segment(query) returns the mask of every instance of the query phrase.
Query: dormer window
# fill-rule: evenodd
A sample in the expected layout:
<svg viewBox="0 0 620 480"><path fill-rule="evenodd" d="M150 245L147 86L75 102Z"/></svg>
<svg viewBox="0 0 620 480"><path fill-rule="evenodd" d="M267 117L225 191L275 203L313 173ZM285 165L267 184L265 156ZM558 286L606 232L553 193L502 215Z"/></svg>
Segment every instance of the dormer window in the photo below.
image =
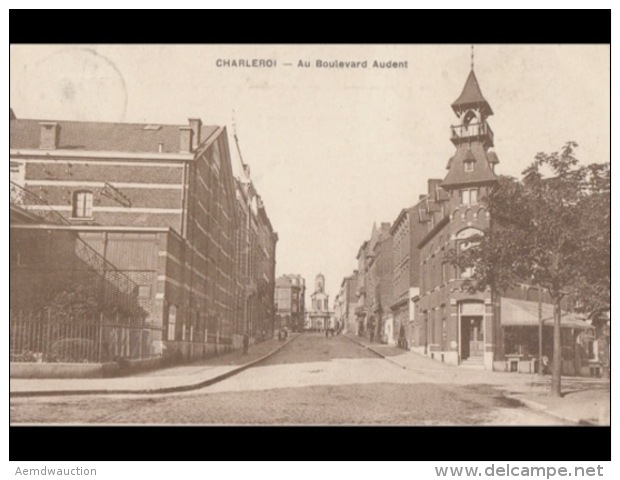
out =
<svg viewBox="0 0 620 480"><path fill-rule="evenodd" d="M464 164L464 171L467 172L473 172L474 170L474 162L472 161L465 161Z"/></svg>

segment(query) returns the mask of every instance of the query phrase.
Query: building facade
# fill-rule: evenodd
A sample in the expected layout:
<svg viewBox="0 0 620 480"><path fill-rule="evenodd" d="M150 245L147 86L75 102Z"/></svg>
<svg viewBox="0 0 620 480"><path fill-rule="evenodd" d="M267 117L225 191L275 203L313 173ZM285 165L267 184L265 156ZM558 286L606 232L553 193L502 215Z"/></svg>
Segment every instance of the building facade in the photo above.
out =
<svg viewBox="0 0 620 480"><path fill-rule="evenodd" d="M433 358L450 363L459 364L465 362L491 369L498 350L500 327L494 310L490 292L470 293L461 288L461 283L471 275L471 271L461 271L446 261L446 253L452 249L462 251L472 245L468 239L482 232L489 227L489 215L480 201L498 179L493 169L498 162L497 155L490 150L493 146L493 133L487 121L488 117L493 114L490 106L482 95L475 75L472 69L458 99L451 106L459 121L457 125L451 127L451 140L456 149L447 166L448 172L443 181L430 179L424 205L420 212L420 223L425 225L426 235L419 243L421 284L418 306L420 316L424 351Z"/></svg>
<svg viewBox="0 0 620 480"><path fill-rule="evenodd" d="M358 325L356 313L356 307L358 306L357 289L358 273L356 269L351 275L343 278L338 294L334 301L334 318L344 333L348 333L354 335L358 335Z"/></svg>
<svg viewBox="0 0 620 480"><path fill-rule="evenodd" d="M357 289L356 293L357 301L355 311L357 326L357 336L367 336L369 315L369 300L368 296L369 272L369 266L370 256L368 255L369 241L364 241L358 250L356 258L358 263L357 276Z"/></svg>
<svg viewBox="0 0 620 480"><path fill-rule="evenodd" d="M415 348L419 343L419 330L415 314L416 310L414 300L419 294L420 265L417 245L426 232L419 220L419 212L422 204L422 200L415 205L402 210L390 228L390 234L393 239L393 301L391 307L394 319L394 335L396 343L404 348Z"/></svg>
<svg viewBox="0 0 620 480"><path fill-rule="evenodd" d="M325 329L334 328L330 321L333 312L329 308L329 296L325 291L325 277L320 272L315 278L314 292L311 295L311 308L308 312L306 317L305 328L314 331L324 331Z"/></svg>
<svg viewBox="0 0 620 480"><path fill-rule="evenodd" d="M10 121L10 149L12 180L26 195L15 201L24 209L43 218L52 214L60 219L53 227L23 225L12 227L11 246L18 248L20 257L34 256L36 250L18 239L26 237L39 237L49 232L70 232L136 285L147 322L160 328L160 334L151 340L154 351L180 358L192 358L228 350L239 344L247 323L240 305L240 289L248 288L238 278L240 268L239 233L245 226L233 176L227 134L224 127L202 125L201 119L190 119L187 125L175 125L27 120L16 118ZM269 322L273 323L273 296L276 236L272 230L263 208L258 207L255 214L256 237L250 247L252 265L263 284L264 295L258 310L261 324L254 332L269 330ZM36 275L36 269L25 270L16 265L16 269L25 275Z"/></svg>
<svg viewBox="0 0 620 480"><path fill-rule="evenodd" d="M382 222L379 228L374 224L366 255L368 262L368 288L366 301L369 313L367 328L370 339L386 343L394 343L394 330L393 317L390 307L392 303L393 289L393 240L390 234L390 222Z"/></svg>
<svg viewBox="0 0 620 480"><path fill-rule="evenodd" d="M303 330L305 314L305 280L301 275L295 274L280 275L276 280L276 285L275 304L277 319L279 329L286 328L293 331L299 331Z"/></svg>
<svg viewBox="0 0 620 480"><path fill-rule="evenodd" d="M487 120L493 113L490 105L483 96L475 74L472 68L461 94L451 106L459 122L451 128L451 139L456 151L447 163L447 174L443 180L433 179L428 180L428 190L419 210L419 220L426 232L418 244L420 263L420 292L416 302L416 316L419 320L418 342L414 349L437 360L449 363L492 370L534 371L538 336L539 314L544 325L543 343L546 354L551 356L550 306L548 297L542 291L538 300L531 298L531 287L515 288L500 295L488 288L484 291L474 293L461 286L472 274L471 268L461 269L448 260L449 252L462 252L474 245L472 238L492 228L490 213L486 210L483 200L497 182L495 167L499 162L497 154L493 150L494 134ZM562 318L563 369L565 373L573 373L578 370L579 344L589 329L586 323L573 314L564 312Z"/></svg>
<svg viewBox="0 0 620 480"><path fill-rule="evenodd" d="M237 340L241 342L241 336L245 331L255 340L273 336L275 328L276 315L274 306L275 282L276 249L278 238L267 215L264 204L251 179L249 165L241 164L241 175L235 179L236 198L239 224L236 234L237 296L237 310L240 321L239 336Z"/></svg>

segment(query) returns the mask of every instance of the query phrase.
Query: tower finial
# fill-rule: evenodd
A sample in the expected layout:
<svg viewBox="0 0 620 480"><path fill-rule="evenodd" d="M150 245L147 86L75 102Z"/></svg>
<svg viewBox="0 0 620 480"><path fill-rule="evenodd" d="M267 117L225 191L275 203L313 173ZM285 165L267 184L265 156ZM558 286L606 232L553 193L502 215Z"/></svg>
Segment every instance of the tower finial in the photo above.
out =
<svg viewBox="0 0 620 480"><path fill-rule="evenodd" d="M471 45L471 69L473 72L474 68L474 45Z"/></svg>

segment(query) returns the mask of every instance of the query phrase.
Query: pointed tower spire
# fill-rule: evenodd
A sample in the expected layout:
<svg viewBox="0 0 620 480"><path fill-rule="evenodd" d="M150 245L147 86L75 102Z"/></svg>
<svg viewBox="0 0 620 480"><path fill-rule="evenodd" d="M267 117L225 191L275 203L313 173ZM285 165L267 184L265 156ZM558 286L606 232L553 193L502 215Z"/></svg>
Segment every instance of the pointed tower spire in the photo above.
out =
<svg viewBox="0 0 620 480"><path fill-rule="evenodd" d="M471 68L460 97L451 105L460 123L451 127L451 141L456 147L456 151L449 161L447 166L448 172L441 185L445 189L457 188L461 185L481 184L497 180L493 167L498 162L497 155L488 150L493 146L494 135L487 121L487 117L493 114L490 106L482 94L481 90L474 71L474 50L472 44L471 57Z"/></svg>
<svg viewBox="0 0 620 480"><path fill-rule="evenodd" d="M486 117L494 114L489 104L483 96L477 79L473 69L473 56L472 58L472 68L466 81L460 96L452 104L453 109L458 116L465 111L471 108L479 108Z"/></svg>

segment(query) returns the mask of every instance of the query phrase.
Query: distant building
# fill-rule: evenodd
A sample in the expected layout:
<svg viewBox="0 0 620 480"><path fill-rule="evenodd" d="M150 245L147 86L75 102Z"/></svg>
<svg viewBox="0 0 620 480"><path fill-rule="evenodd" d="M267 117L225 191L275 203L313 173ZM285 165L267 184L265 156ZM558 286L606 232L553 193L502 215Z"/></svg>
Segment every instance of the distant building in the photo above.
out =
<svg viewBox="0 0 620 480"><path fill-rule="evenodd" d="M301 275L293 274L279 276L276 280L276 284L275 305L277 318L278 328L287 328L294 331L300 331L304 329L305 307L305 280Z"/></svg>
<svg viewBox="0 0 620 480"><path fill-rule="evenodd" d="M373 223L370 239L364 242L358 251L357 258L358 262L357 279L357 304L355 308L355 314L357 321L357 334L378 342L394 343L394 328L393 315L390 308L392 304L393 290L393 240L390 234L390 222L384 222L378 227Z"/></svg>
<svg viewBox="0 0 620 480"><path fill-rule="evenodd" d="M274 300L276 282L275 278L276 248L278 237L271 224L261 197L257 192L250 176L250 169L248 165L243 164L241 173L235 182L237 206L239 222L236 234L236 277L238 294L236 304L237 316L243 324L242 330L247 331L255 340L272 337L275 329L276 316Z"/></svg>
<svg viewBox="0 0 620 480"><path fill-rule="evenodd" d="M369 307L368 284L369 286L369 264L370 258L369 251L369 241L364 241L358 250L356 258L358 262L357 277L357 291L356 289L357 303L355 309L355 313L357 325L357 336L366 336L368 329L368 322L370 314Z"/></svg>
<svg viewBox="0 0 620 480"><path fill-rule="evenodd" d="M306 316L305 328L314 331L322 331L328 328L333 328L330 322L332 314L329 309L329 296L325 291L325 276L319 273L315 278L315 282L314 291L311 295L311 307Z"/></svg>
<svg viewBox="0 0 620 480"><path fill-rule="evenodd" d="M390 307L392 303L393 291L393 240L390 234L390 222L382 222L379 228L374 228L369 244L370 259L368 264L369 272L369 294L370 328L375 329L370 338L383 343L394 343L394 330L393 317Z"/></svg>
<svg viewBox="0 0 620 480"><path fill-rule="evenodd" d="M357 296L358 274L357 270L351 275L343 278L338 294L334 301L334 318L342 328L343 332L357 335L358 331L358 327L355 310L358 302Z"/></svg>

